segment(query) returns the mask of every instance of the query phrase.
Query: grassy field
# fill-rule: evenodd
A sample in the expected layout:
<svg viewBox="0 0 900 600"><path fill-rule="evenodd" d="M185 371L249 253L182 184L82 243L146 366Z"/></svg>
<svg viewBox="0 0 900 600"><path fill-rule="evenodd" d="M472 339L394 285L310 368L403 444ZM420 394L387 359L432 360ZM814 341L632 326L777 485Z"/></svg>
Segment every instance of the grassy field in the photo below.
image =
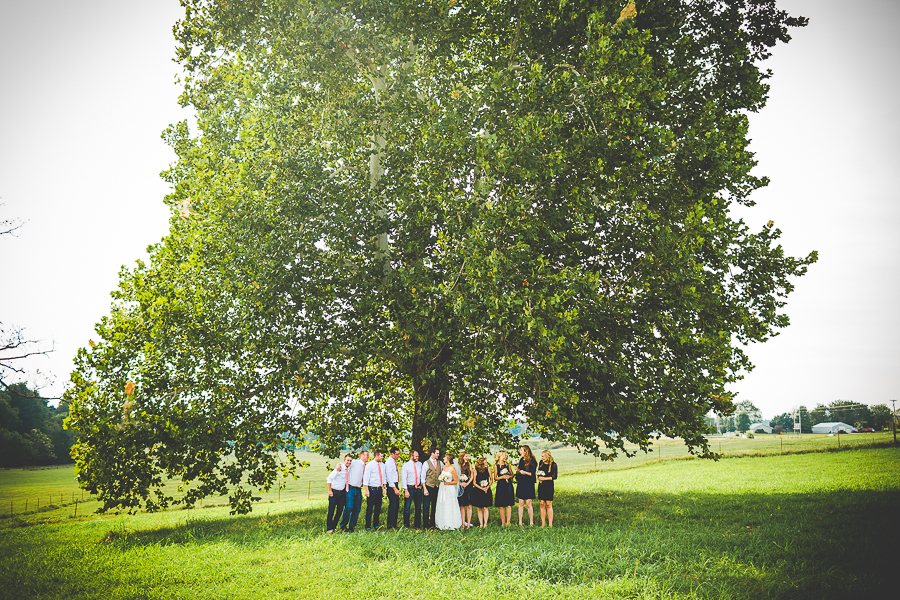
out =
<svg viewBox="0 0 900 600"><path fill-rule="evenodd" d="M0 519L13 515L26 523L41 523L56 522L94 513L100 505L77 486L72 465L31 469L0 469ZM888 445L893 438L890 432L835 436L807 435L797 438L792 436L760 435L752 439L729 437L710 437L710 449L727 457L775 455ZM562 474L614 470L670 460L683 460L691 457L681 440L664 439L657 441L650 453L640 452L634 444L625 446L636 453L633 457L620 456L613 461L603 461L581 454L575 448L561 447L535 438L530 444L537 455L544 449L550 449ZM325 498L325 478L328 472L327 465L337 463L318 455L306 452L297 452L299 459L310 463L310 467L301 471L296 478L287 478L281 491L275 489L260 494L264 503L274 503ZM220 506L227 504L227 498L209 498L202 502L201 507Z"/></svg>
<svg viewBox="0 0 900 600"><path fill-rule="evenodd" d="M20 516L0 521L0 598L320 598L401 594L408 597L461 598L814 598L861 597L889 590L893 584L900 499L900 448L876 448L823 453L791 454L713 461L679 460L562 476L557 483L556 528L498 528L496 510L488 531L366 533L332 536L324 534L323 499L293 498L259 505L251 516L233 517L221 506L114 517L69 518L36 526ZM37 471L62 484L64 469ZM50 512L29 516L52 519ZM4 489L12 472L4 472ZM553 450L560 460L566 452Z"/></svg>

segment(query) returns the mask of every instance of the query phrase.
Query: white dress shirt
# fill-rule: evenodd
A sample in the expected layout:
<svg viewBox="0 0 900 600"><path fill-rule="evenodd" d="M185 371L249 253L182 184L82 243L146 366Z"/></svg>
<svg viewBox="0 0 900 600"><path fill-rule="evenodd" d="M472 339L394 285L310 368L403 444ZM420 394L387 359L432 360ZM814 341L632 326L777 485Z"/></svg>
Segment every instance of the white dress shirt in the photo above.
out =
<svg viewBox="0 0 900 600"><path fill-rule="evenodd" d="M385 474L385 464L373 460L366 465L365 471L363 477L363 485L374 487L379 487L387 483L387 480Z"/></svg>
<svg viewBox="0 0 900 600"><path fill-rule="evenodd" d="M399 476L396 464L394 457L388 456L384 463L385 475L385 480L388 487L397 487Z"/></svg>
<svg viewBox="0 0 900 600"><path fill-rule="evenodd" d="M353 460L349 469L350 486L358 487L362 487L363 476L366 463L365 463L360 459Z"/></svg>
<svg viewBox="0 0 900 600"><path fill-rule="evenodd" d="M347 478L347 469L342 462L339 466L334 469L326 479L326 483L330 483L332 491L341 491L345 490Z"/></svg>
<svg viewBox="0 0 900 600"><path fill-rule="evenodd" d="M416 462L410 460L404 464L401 470L401 477L400 479L402 488L406 489L411 486L415 488L417 480L419 485L423 484L422 471L422 463Z"/></svg>

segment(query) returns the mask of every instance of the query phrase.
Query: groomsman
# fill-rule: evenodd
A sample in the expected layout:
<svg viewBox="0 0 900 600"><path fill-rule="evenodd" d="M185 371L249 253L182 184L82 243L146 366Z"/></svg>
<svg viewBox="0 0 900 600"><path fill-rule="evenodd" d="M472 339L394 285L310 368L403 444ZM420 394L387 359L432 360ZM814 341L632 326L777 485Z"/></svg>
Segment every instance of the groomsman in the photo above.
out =
<svg viewBox="0 0 900 600"><path fill-rule="evenodd" d="M361 510L363 477L366 465L369 455L368 451L361 451L359 459L352 461L348 471L349 484L346 501L346 505L340 527L344 531L354 532L358 519Z"/></svg>
<svg viewBox="0 0 900 600"><path fill-rule="evenodd" d="M337 466L326 479L329 499L326 523L326 531L332 534L337 527L346 504L347 491L349 490L348 470L353 460L351 455L347 454L344 458L344 461Z"/></svg>
<svg viewBox="0 0 900 600"><path fill-rule="evenodd" d="M402 468L400 478L401 486L404 491L405 502L404 503L404 528L410 528L410 515L411 503L415 505L414 527L418 529L421 525L422 480L421 476L422 464L418 462L418 452L414 450L410 456L410 460L405 463Z"/></svg>
<svg viewBox="0 0 900 600"><path fill-rule="evenodd" d="M366 466L363 477L363 492L367 498L366 523L366 531L379 528L384 486L386 485L385 470L383 462L383 452L376 450L374 453L374 461Z"/></svg>
<svg viewBox="0 0 900 600"><path fill-rule="evenodd" d="M391 447L389 456L385 461L385 477L387 485L386 489L388 500L388 507L386 529L389 530L396 529L398 524L399 502L399 491L398 487L399 475L396 461L400 455L399 449L395 447Z"/></svg>
<svg viewBox="0 0 900 600"><path fill-rule="evenodd" d="M440 452L433 446L429 451L430 456L423 465L422 470L422 474L424 485L424 516L424 529L435 528L435 519L437 499L440 483L439 478L442 468L439 459Z"/></svg>

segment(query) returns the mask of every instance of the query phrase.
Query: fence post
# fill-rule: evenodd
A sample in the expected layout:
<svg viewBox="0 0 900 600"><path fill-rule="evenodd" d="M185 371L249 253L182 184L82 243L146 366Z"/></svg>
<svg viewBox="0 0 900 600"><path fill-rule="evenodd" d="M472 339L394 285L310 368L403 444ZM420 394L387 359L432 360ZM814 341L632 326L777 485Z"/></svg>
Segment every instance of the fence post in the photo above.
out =
<svg viewBox="0 0 900 600"><path fill-rule="evenodd" d="M721 441L718 442L719 447L719 451L720 455L722 453L721 442Z"/></svg>
<svg viewBox="0 0 900 600"><path fill-rule="evenodd" d="M781 437L780 440L780 452L783 453L783 437Z"/></svg>
<svg viewBox="0 0 900 600"><path fill-rule="evenodd" d="M310 499L311 491L311 481L309 481L308 484L308 500Z"/></svg>
<svg viewBox="0 0 900 600"><path fill-rule="evenodd" d="M78 505L77 500L74 505L75 506L74 511L73 518L77 518L77 507Z"/></svg>

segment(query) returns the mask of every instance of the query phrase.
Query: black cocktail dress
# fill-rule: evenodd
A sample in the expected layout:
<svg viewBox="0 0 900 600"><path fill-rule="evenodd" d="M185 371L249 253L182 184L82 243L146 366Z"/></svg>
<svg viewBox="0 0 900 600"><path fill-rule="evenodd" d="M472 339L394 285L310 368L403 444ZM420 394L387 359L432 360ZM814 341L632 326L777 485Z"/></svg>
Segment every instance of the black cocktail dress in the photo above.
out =
<svg viewBox="0 0 900 600"><path fill-rule="evenodd" d="M522 500L535 499L535 489L537 462L533 460L526 464L525 459L520 459L518 466L519 473L517 473L516 478L517 483L516 490L516 497ZM520 472L525 470L532 475L525 475Z"/></svg>
<svg viewBox="0 0 900 600"><path fill-rule="evenodd" d="M475 487L474 483L478 483L479 485L483 482L490 482L490 474L488 470L480 471L476 469L474 473L474 482L471 487L471 504L476 507L483 508L492 506L493 497L491 488L487 485L487 492Z"/></svg>
<svg viewBox="0 0 900 600"><path fill-rule="evenodd" d="M551 477L554 479L550 481L539 481L538 484L537 495L539 500L552 501L554 496L554 481L557 477L557 465L554 460L548 467L544 462L539 463L537 471L544 471L543 475L538 474L539 476L546 477Z"/></svg>
<svg viewBox="0 0 900 600"><path fill-rule="evenodd" d="M515 498L513 486L511 479L496 479L495 507L505 507L515 505ZM506 469L508 475L511 471L509 465L501 466L497 464L497 471L496 475L500 477L500 471Z"/></svg>

